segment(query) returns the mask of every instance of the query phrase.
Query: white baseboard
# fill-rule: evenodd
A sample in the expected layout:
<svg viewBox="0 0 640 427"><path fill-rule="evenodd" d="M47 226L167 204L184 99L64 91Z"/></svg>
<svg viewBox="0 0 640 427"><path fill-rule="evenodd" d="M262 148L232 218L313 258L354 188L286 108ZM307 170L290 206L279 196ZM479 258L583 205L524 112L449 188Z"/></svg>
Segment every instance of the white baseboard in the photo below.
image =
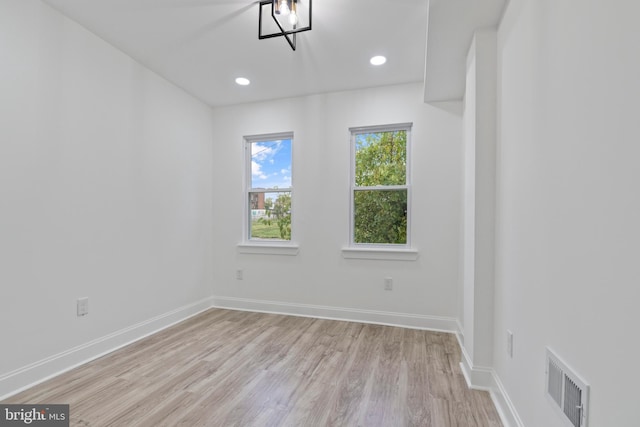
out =
<svg viewBox="0 0 640 427"><path fill-rule="evenodd" d="M474 389L488 391L504 426L507 427L525 427L505 389L499 377L493 368L473 366L473 365L464 347L461 345L462 356L460 366L464 377L469 388Z"/></svg>
<svg viewBox="0 0 640 427"><path fill-rule="evenodd" d="M220 308L289 315L358 322L430 330L452 333L456 333L456 319L447 317L431 316L357 309L292 303L247 299L231 297L219 297L213 296L213 306Z"/></svg>
<svg viewBox="0 0 640 427"><path fill-rule="evenodd" d="M515 426L516 427L525 427L516 409L508 395L500 379L494 371L493 374L493 379L496 386L495 391L491 389L491 396L505 427Z"/></svg>
<svg viewBox="0 0 640 427"><path fill-rule="evenodd" d="M0 401L76 367L95 359L169 327L212 307L211 306L212 298L208 297L194 303L176 309L94 340L4 374L0 374Z"/></svg>
<svg viewBox="0 0 640 427"><path fill-rule="evenodd" d="M461 352L462 354L460 366L466 381L470 388L481 390L491 390L493 385L493 369L488 367L473 366L469 356L465 348L461 345Z"/></svg>

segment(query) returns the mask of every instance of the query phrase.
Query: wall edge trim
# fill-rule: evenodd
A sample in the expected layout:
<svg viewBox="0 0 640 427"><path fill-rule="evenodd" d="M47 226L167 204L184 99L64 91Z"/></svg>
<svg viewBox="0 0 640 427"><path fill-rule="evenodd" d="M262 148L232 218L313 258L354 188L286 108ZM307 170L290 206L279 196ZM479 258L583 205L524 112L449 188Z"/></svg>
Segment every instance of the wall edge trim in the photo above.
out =
<svg viewBox="0 0 640 427"><path fill-rule="evenodd" d="M436 331L440 332L455 333L456 329L456 319L447 317L422 315L358 309L328 306L324 306L274 301L250 299L231 297L213 296L213 307L225 309L259 312L344 321L348 321Z"/></svg>
<svg viewBox="0 0 640 427"><path fill-rule="evenodd" d="M468 387L472 389L488 391L502 422L505 427L525 427L511 399L497 373L493 368L473 366L467 353L463 346L461 346L462 359L461 357L460 367Z"/></svg>

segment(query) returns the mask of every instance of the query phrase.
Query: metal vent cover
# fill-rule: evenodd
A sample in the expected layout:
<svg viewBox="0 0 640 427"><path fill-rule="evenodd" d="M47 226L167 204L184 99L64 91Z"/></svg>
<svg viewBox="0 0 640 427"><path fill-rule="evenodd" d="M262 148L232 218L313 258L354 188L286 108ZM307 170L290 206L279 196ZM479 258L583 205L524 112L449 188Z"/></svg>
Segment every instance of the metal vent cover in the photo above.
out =
<svg viewBox="0 0 640 427"><path fill-rule="evenodd" d="M563 383L563 379L564 375L561 367L558 366L553 359L548 359L547 364L548 377L547 384L547 391L549 395L556 403L560 407L562 407Z"/></svg>
<svg viewBox="0 0 640 427"><path fill-rule="evenodd" d="M577 427L587 427L587 417L589 386L556 355L547 347L546 356L546 394L564 420L566 426Z"/></svg>

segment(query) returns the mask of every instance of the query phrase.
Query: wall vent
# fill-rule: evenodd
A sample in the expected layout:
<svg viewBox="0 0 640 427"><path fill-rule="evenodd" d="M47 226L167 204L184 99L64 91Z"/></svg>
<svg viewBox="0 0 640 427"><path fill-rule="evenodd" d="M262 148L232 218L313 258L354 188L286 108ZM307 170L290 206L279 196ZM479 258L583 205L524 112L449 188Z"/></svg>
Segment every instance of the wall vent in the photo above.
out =
<svg viewBox="0 0 640 427"><path fill-rule="evenodd" d="M587 427L588 402L589 386L556 355L547 347L546 358L546 393L555 408L556 407L565 421L565 426L580 427Z"/></svg>

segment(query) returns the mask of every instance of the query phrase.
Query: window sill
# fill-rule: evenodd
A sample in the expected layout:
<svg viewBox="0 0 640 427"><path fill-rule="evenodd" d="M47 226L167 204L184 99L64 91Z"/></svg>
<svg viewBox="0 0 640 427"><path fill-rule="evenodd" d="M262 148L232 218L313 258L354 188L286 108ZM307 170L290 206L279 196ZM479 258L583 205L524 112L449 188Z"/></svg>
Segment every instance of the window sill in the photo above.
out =
<svg viewBox="0 0 640 427"><path fill-rule="evenodd" d="M346 259L357 259L380 260L403 261L414 261L418 259L418 251L413 249L402 249L372 248L359 248L349 247L342 249L342 256Z"/></svg>
<svg viewBox="0 0 640 427"><path fill-rule="evenodd" d="M258 244L246 243L237 245L237 249L238 253L243 254L275 255L294 256L298 256L299 248L297 244L276 245L274 244Z"/></svg>

